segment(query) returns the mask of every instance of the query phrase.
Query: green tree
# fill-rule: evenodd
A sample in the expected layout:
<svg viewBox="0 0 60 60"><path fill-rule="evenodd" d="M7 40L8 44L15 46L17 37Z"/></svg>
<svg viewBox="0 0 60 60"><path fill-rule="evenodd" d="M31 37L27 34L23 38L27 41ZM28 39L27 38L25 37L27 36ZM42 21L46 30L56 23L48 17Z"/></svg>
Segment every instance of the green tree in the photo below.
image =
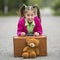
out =
<svg viewBox="0 0 60 60"><path fill-rule="evenodd" d="M60 10L60 0L58 0L54 3L53 8L53 9L57 11Z"/></svg>
<svg viewBox="0 0 60 60"><path fill-rule="evenodd" d="M36 4L40 5L40 1L42 0L28 0L28 5L32 5Z"/></svg>
<svg viewBox="0 0 60 60"><path fill-rule="evenodd" d="M14 9L18 9L21 5L22 7L23 2L25 4L27 4L27 0L8 0L8 4L9 10Z"/></svg>
<svg viewBox="0 0 60 60"><path fill-rule="evenodd" d="M0 10L3 10L4 4L4 0L0 0Z"/></svg>

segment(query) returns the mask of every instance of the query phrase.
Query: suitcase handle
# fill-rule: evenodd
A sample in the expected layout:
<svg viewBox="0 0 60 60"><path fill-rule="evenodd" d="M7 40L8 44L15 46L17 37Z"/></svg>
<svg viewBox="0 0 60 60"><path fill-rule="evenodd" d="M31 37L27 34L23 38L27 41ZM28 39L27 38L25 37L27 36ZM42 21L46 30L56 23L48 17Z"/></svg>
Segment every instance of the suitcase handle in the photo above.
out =
<svg viewBox="0 0 60 60"><path fill-rule="evenodd" d="M33 36L33 34L27 34L27 36Z"/></svg>

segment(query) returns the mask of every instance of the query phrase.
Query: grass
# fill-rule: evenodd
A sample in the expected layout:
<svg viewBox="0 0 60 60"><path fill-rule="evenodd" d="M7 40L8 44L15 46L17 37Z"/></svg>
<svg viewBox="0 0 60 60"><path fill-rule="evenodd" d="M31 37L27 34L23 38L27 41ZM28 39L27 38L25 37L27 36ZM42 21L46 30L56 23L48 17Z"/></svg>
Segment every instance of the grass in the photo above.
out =
<svg viewBox="0 0 60 60"><path fill-rule="evenodd" d="M60 12L55 12L54 15L56 16L60 16Z"/></svg>
<svg viewBox="0 0 60 60"><path fill-rule="evenodd" d="M12 10L7 13L3 13L5 12L0 11L0 16L18 16L18 10Z"/></svg>
<svg viewBox="0 0 60 60"><path fill-rule="evenodd" d="M58 16L60 16L60 10L53 10L54 14L53 12L53 15Z"/></svg>
<svg viewBox="0 0 60 60"><path fill-rule="evenodd" d="M0 16L18 16L18 11L19 10L15 9L13 10L12 10L5 14L5 13L0 10ZM60 16L60 11L54 11L54 14L52 15L59 16Z"/></svg>

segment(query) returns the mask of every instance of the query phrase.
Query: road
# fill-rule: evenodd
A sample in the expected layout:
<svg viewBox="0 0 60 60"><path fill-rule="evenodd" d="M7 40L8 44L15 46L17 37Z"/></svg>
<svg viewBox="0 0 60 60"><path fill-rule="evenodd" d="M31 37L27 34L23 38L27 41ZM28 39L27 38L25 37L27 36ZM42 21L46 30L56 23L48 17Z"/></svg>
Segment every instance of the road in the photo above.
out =
<svg viewBox="0 0 60 60"><path fill-rule="evenodd" d="M13 46L13 36L16 35L17 25L19 19L20 18L16 16L12 16L8 17L10 16L6 17L0 17L0 60L60 60L60 16L53 16L49 15L51 16L45 15L47 16L41 16L42 22L43 31L43 35L46 35L47 37L47 48L48 56L41 57L37 57L33 59L24 59L21 57L14 57L14 52L13 49L14 51Z"/></svg>

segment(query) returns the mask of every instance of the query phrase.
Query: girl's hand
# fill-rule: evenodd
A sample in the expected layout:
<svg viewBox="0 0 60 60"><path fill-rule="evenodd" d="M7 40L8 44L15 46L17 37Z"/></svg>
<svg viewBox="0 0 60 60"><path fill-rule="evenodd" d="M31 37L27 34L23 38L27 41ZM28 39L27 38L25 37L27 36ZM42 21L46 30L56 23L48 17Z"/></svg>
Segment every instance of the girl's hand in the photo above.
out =
<svg viewBox="0 0 60 60"><path fill-rule="evenodd" d="M39 36L39 34L40 33L36 32L35 31L34 36Z"/></svg>
<svg viewBox="0 0 60 60"><path fill-rule="evenodd" d="M22 31L21 36L25 36L26 34L27 33L23 32Z"/></svg>

